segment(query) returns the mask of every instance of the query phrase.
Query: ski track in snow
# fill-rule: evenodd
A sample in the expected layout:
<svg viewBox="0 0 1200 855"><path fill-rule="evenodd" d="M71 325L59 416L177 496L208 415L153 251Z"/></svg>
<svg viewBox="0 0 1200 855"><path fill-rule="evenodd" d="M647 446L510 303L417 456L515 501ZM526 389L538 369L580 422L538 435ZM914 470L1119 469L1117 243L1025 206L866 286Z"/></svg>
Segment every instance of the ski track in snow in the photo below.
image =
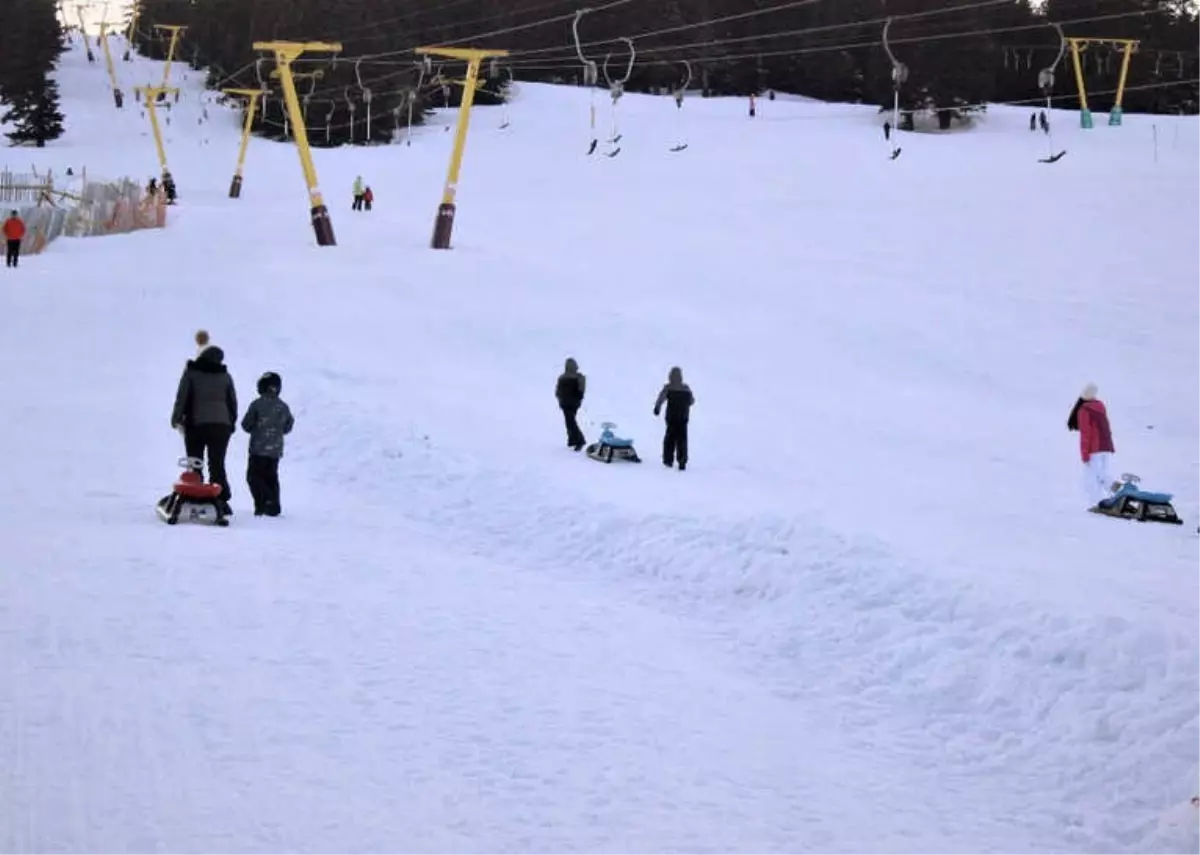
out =
<svg viewBox="0 0 1200 855"><path fill-rule="evenodd" d="M425 251L429 212L412 200L436 198L448 143L431 129L407 149L317 153L323 181L335 188L368 171L381 205L367 221L333 206L338 250L310 247L292 150L254 141L244 200L220 198L237 122L231 113L219 144L188 147L186 101L171 133L184 201L166 232L56 244L4 289L6 379L0 433L14 450L3 512L7 558L0 581L0 851L1198 851L1195 814L1175 808L1197 788L1198 681L1196 260L1179 257L1196 233L1195 174L1196 123L1166 172L1130 155L1142 116L1114 135L1072 136L1062 168L1013 168L1010 179L980 176L981 160L1024 158L1019 113L998 109L964 142L915 138L897 164L883 163L852 108L794 102L764 109L763 133L747 139L729 123L743 105L718 100L686 108L704 144L669 162L630 141L618 161L578 163L580 92L523 86L508 136L473 128L453 254ZM279 369L298 422L283 465L284 519L247 519L242 438L229 454L238 515L227 532L162 527L150 513L180 452L167 410L191 330L212 328L248 405L258 372ZM1075 439L1060 428L1072 395L1088 379L1109 399L1121 465L1178 492L1183 530L1125 524L1080 514ZM588 436L608 417L637 439L642 467L599 466L563 449L549 385L568 352L589 375ZM657 464L658 425L647 413L668 365L678 362L697 391L688 474ZM629 96L622 124L674 134L653 100ZM813 151L798 169L761 180L798 134ZM978 188L990 228L955 213L966 180ZM86 149L97 170L144 169L129 152ZM1045 209L1068 190L1080 208L1046 228ZM72 131L110 116L70 100ZM889 206L920 192L927 207L898 223ZM1121 210L1142 210L1141 232L1118 224ZM71 53L59 77L84 90ZM786 123L825 110L846 120ZM1129 171L1113 194L1112 161ZM1102 252L1091 275L1078 262Z"/></svg>

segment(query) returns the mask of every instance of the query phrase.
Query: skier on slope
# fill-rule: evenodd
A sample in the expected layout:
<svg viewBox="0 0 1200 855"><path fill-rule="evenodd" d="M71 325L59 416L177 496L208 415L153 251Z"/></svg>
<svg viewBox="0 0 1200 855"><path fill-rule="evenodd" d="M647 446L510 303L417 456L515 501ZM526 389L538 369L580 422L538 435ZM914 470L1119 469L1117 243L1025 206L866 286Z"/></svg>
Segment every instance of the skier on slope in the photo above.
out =
<svg viewBox="0 0 1200 855"><path fill-rule="evenodd" d="M1115 449L1105 405L1097 398L1098 390L1094 383L1087 383L1069 415L1067 424L1068 430L1080 432L1080 450L1084 468L1084 487L1093 508L1112 493L1109 465Z"/></svg>
<svg viewBox="0 0 1200 855"><path fill-rule="evenodd" d="M225 460L230 440L237 423L237 398L233 380L223 362L224 354L220 348L207 342L207 334L203 334L204 343L196 359L188 361L180 380L171 419L171 427L183 430L187 456L203 460L207 454L209 482L220 485L224 513L230 514L229 501L231 494L226 473ZM197 333L197 344L203 337Z"/></svg>

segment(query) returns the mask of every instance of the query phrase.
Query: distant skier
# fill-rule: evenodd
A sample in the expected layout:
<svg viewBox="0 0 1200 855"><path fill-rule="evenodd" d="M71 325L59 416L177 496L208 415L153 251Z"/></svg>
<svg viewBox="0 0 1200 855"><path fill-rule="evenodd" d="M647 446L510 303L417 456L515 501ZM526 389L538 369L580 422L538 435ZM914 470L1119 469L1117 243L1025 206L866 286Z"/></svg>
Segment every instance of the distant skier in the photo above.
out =
<svg viewBox="0 0 1200 855"><path fill-rule="evenodd" d="M683 381L681 368L677 367L670 368L668 381L662 388L656 400L653 411L654 415L658 416L664 404L666 405L665 428L662 451L663 465L670 467L677 461L679 470L685 471L688 460L688 425L691 407L696 403L690 387Z"/></svg>
<svg viewBox="0 0 1200 855"><path fill-rule="evenodd" d="M1032 133L1037 130L1037 113L1034 112L1030 114L1029 129Z"/></svg>
<svg viewBox="0 0 1200 855"><path fill-rule="evenodd" d="M885 137L885 141L890 141L890 137L892 128L890 121L885 121L883 126L883 130Z"/></svg>
<svg viewBox="0 0 1200 855"><path fill-rule="evenodd" d="M1094 383L1088 383L1070 412L1067 423L1068 430L1080 432L1080 444L1081 458L1084 464L1084 484L1087 495L1093 508L1112 493L1109 465L1115 449L1105 405L1097 397L1098 389Z"/></svg>
<svg viewBox="0 0 1200 855"><path fill-rule="evenodd" d="M285 437L293 429L294 419L289 407L280 397L282 381L276 372L265 372L257 382L258 398L250 404L241 422L242 429L250 434L247 480L255 505L255 515L278 516L281 512L278 467L283 454Z"/></svg>
<svg viewBox="0 0 1200 855"><path fill-rule="evenodd" d="M365 190L363 180L361 175L356 176L353 186L353 201L352 210L359 211L363 210Z"/></svg>
<svg viewBox="0 0 1200 855"><path fill-rule="evenodd" d="M188 361L179 383L171 419L171 427L183 430L187 457L202 459L207 455L209 482L222 485L220 498L225 504L225 513L233 513L227 506L231 495L226 473L225 460L230 439L237 423L237 402L234 382L223 362L225 353L218 347L209 343L201 349L196 359Z"/></svg>
<svg viewBox="0 0 1200 855"><path fill-rule="evenodd" d="M563 415L567 433L567 445L577 451L582 449L586 441L584 436L577 423L577 415L586 394L586 376L578 370L578 366L575 358L566 358L563 372L557 379L555 395Z"/></svg>
<svg viewBox="0 0 1200 855"><path fill-rule="evenodd" d="M0 229L3 233L6 244L6 267L14 268L18 267L22 242L26 234L26 227L17 210L12 210Z"/></svg>
<svg viewBox="0 0 1200 855"><path fill-rule="evenodd" d="M369 212L372 208L374 197L373 191L370 186L366 186L363 195L363 202L365 210Z"/></svg>
<svg viewBox="0 0 1200 855"><path fill-rule="evenodd" d="M1048 135L1050 132L1050 125L1045 110L1039 112L1038 117L1038 122L1043 133Z"/></svg>
<svg viewBox="0 0 1200 855"><path fill-rule="evenodd" d="M166 201L168 205L174 205L177 198L177 188L173 176L170 171L164 169L162 176L162 187L166 197Z"/></svg>

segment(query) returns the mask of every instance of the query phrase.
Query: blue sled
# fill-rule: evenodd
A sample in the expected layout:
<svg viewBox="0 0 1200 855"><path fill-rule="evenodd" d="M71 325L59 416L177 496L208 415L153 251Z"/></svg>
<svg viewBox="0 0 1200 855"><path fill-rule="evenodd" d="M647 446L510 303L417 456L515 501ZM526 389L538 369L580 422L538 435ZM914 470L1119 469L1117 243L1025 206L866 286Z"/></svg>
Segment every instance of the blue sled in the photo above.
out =
<svg viewBox="0 0 1200 855"><path fill-rule="evenodd" d="M610 463L614 460L620 460L637 463L641 462L634 448L632 439L617 437L612 431L617 425L611 422L602 422L602 432L598 442L589 445L586 449L586 453L589 458L601 462Z"/></svg>
<svg viewBox="0 0 1200 855"><path fill-rule="evenodd" d="M1173 494L1160 492L1145 491L1138 487L1139 479L1133 475L1123 475L1121 482L1112 496L1103 500L1095 507L1089 510L1095 513L1121 518L1183 525L1183 521L1176 512L1171 502Z"/></svg>

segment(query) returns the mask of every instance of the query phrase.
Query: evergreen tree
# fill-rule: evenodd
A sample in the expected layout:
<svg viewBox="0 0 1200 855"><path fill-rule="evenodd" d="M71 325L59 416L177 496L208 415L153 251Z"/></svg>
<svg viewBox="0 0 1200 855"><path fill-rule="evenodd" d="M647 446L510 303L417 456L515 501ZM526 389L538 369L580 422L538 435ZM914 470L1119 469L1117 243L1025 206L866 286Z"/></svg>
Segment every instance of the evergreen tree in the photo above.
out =
<svg viewBox="0 0 1200 855"><path fill-rule="evenodd" d="M64 130L64 117L59 111L59 97L57 84L44 72L26 85L14 100L10 108L0 119L0 123L14 126L6 134L13 145L33 144L37 147L44 147L47 142L59 138Z"/></svg>
<svg viewBox="0 0 1200 855"><path fill-rule="evenodd" d="M600 63L609 52L620 69L626 50L619 37L633 37L639 53L627 91L664 91L679 82L684 58L692 63L694 86L714 95L739 95L771 89L839 101L892 104L891 66L880 42L884 21L891 16L896 57L909 68L909 78L899 90L902 108L933 110L944 127L962 113L962 105L1010 101L1035 104L1040 100L1037 72L1051 63L1061 46L1051 22L1063 24L1068 36L1137 38L1142 42L1130 69L1124 105L1129 110L1196 112L1198 63L1196 0L1028 0L976 5L946 0L833 0L796 4L782 0L642 0L588 14L580 28L587 57ZM295 70L325 72L309 97L308 132L314 144L364 143L366 105L352 58L368 55L358 68L364 86L371 90L372 142L386 142L397 124L407 125L407 95L416 89L414 124L431 106L442 107L442 89L421 76L413 46L447 44L511 50L507 63L518 80L557 82L579 80L582 71L571 36L571 8L539 0L458 0L444 5L422 0L238 0L234 2L143 0L137 46L142 55L164 58L167 40L154 32L153 24L187 25L179 58L209 69L209 86L257 87L253 42L278 39L340 41L344 59L315 54L302 57ZM1109 107L1119 78L1120 60L1110 49L1096 47L1086 57L1088 84L1097 111ZM278 81L262 80L273 89L254 131L278 139L284 139ZM1073 106L1074 76L1068 57L1056 70L1058 106ZM479 104L493 103L502 78L486 67ZM53 0L0 0L0 20L12 5L44 4ZM462 63L447 61L442 67L446 78L461 79ZM459 103L461 88L452 85L449 106ZM261 66L265 77L274 67L269 57ZM351 138L350 103L356 115Z"/></svg>
<svg viewBox="0 0 1200 855"><path fill-rule="evenodd" d="M57 86L51 78L56 62L63 50L63 33L55 0L3 0L0 4L0 102L0 124L13 125L6 133L12 144L33 143L40 147L63 134L63 117L59 110L59 98Z"/></svg>

